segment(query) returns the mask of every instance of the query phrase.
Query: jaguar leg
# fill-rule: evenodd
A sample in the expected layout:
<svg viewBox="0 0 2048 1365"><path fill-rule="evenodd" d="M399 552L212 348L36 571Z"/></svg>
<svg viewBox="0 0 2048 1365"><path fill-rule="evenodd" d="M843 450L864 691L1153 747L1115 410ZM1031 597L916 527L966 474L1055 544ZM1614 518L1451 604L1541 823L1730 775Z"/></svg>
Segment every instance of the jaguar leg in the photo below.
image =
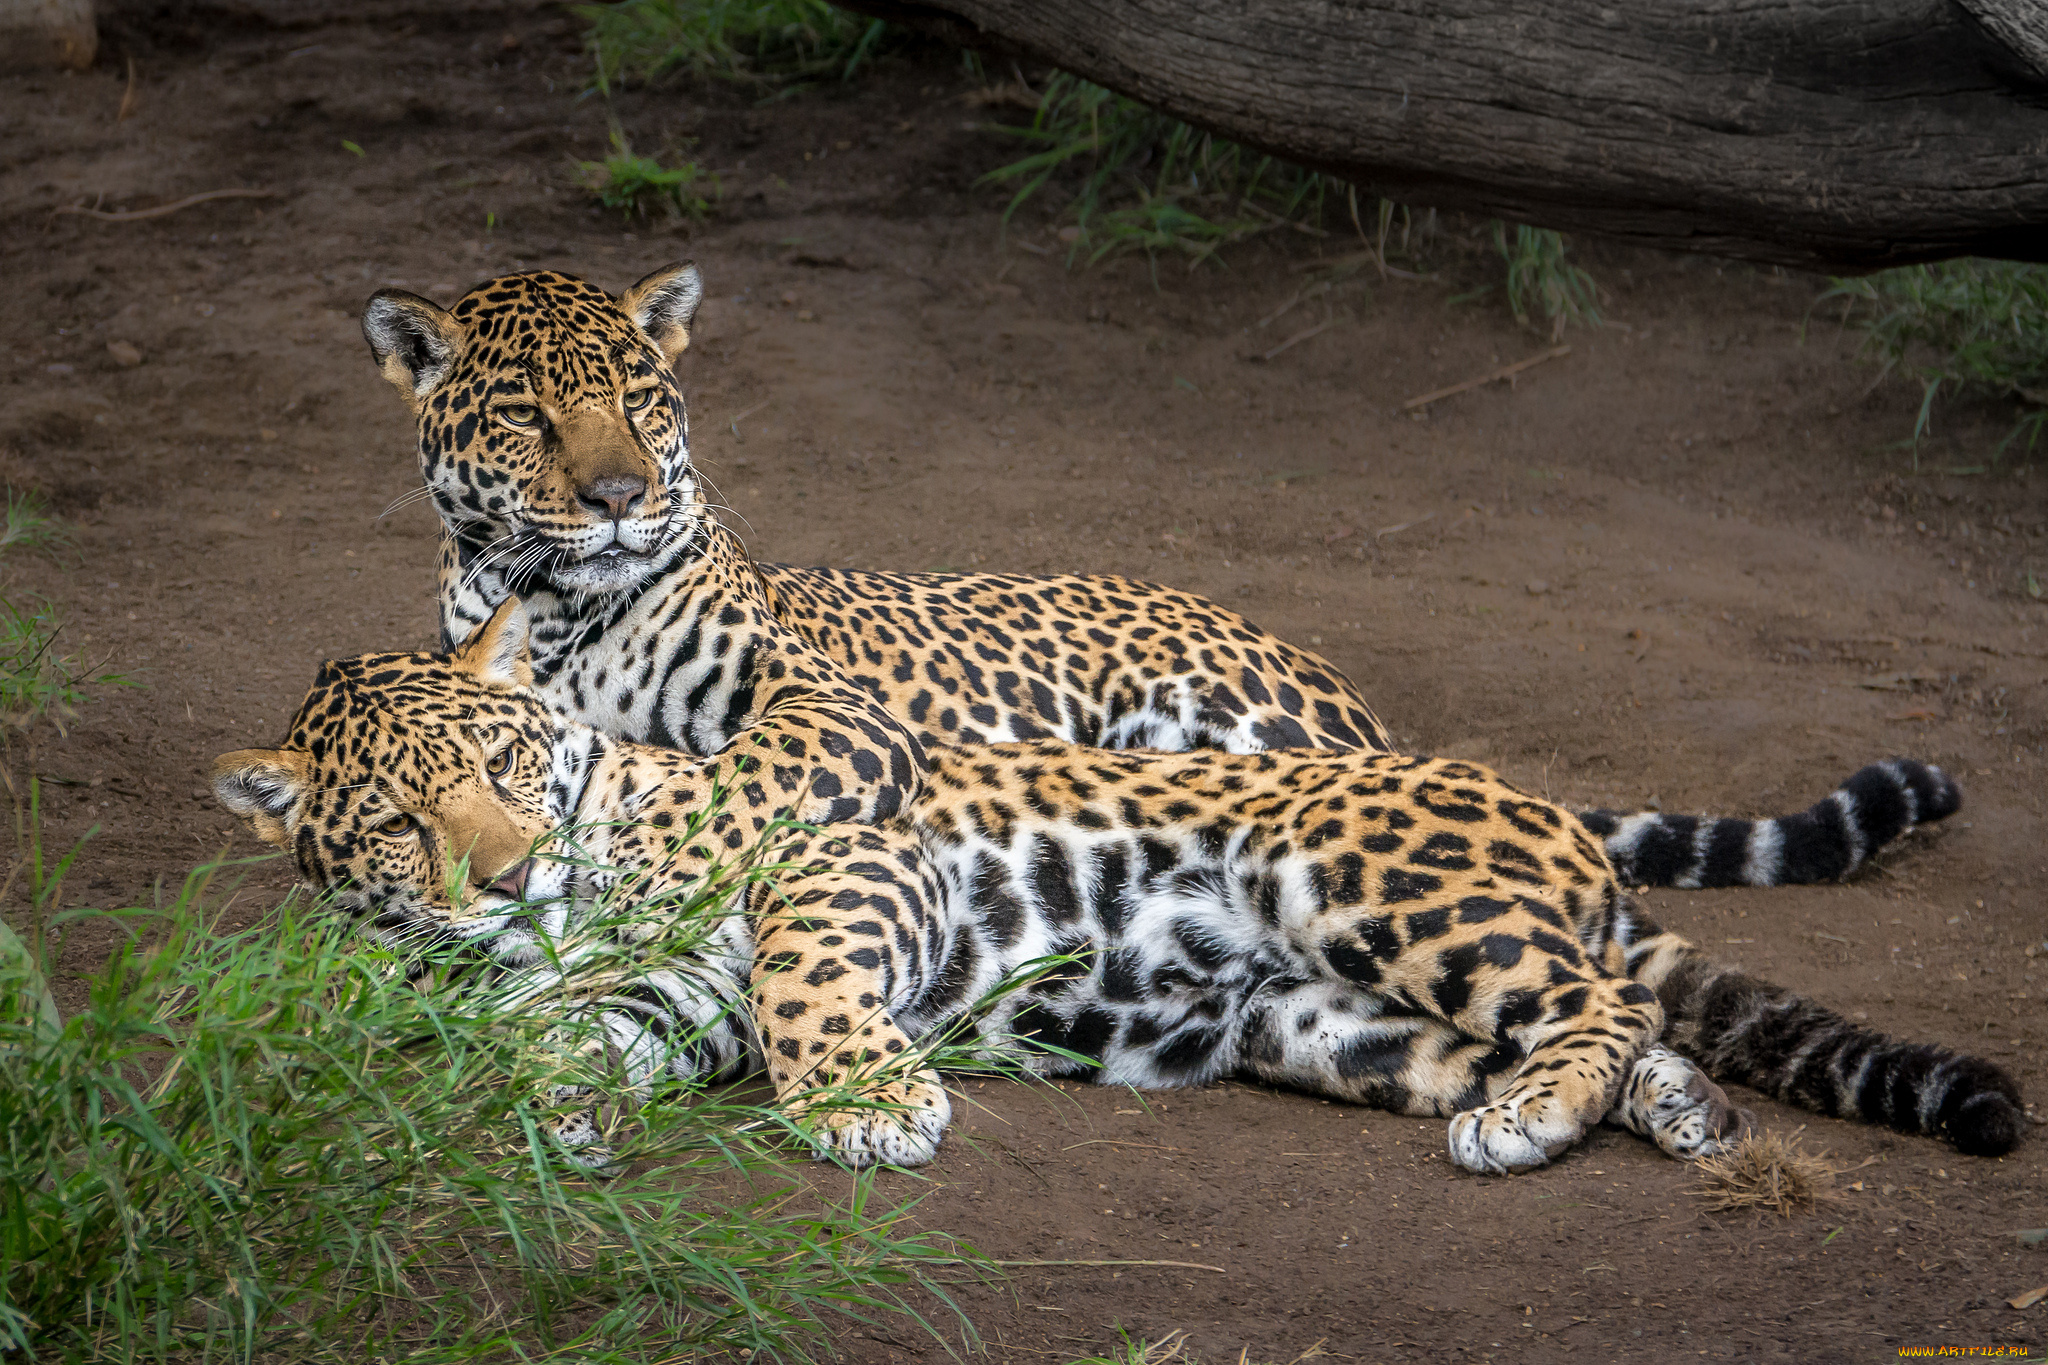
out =
<svg viewBox="0 0 2048 1365"><path fill-rule="evenodd" d="M574 1165L598 1169L610 1164L614 1154L603 1138L598 1096L630 1094L645 1098L659 1078L701 1082L744 1073L753 1059L746 1031L735 1017L733 1003L688 974L657 968L601 997L575 1004L551 1034L550 1043L599 1083L558 1085L550 1089L549 1102L557 1111L542 1130ZM527 974L510 988L514 997L544 998L560 986L561 974L551 967ZM564 1113L562 1106L589 1097L590 1106Z"/></svg>
<svg viewBox="0 0 2048 1365"><path fill-rule="evenodd" d="M1100 741L1102 747L1183 750L1208 747L1241 754L1276 749L1322 748L1337 751L1394 752L1392 741L1377 718L1346 684L1339 688L1312 657L1286 652L1292 657L1271 661L1281 672L1293 671L1302 682L1325 687L1321 695L1305 696L1295 687L1283 684L1274 695L1249 666L1237 673L1235 683L1204 669L1175 668L1145 689L1131 689L1136 698L1117 708Z"/></svg>
<svg viewBox="0 0 2048 1365"><path fill-rule="evenodd" d="M600 1172L613 1164L615 1153L604 1140L597 1106L590 1105L565 1112L558 1110L539 1125L542 1133L569 1164L585 1169ZM578 1100L591 1093L586 1087L553 1087L549 1096L550 1105L559 1107Z"/></svg>
<svg viewBox="0 0 2048 1365"><path fill-rule="evenodd" d="M1541 991L1532 1003L1538 1017L1528 1025L1503 1027L1502 1032L1530 1039L1526 1058L1508 1086L1494 1100L1454 1116L1449 1132L1452 1160L1466 1169L1489 1174L1510 1174L1540 1166L1572 1144L1609 1111L1639 1055L1661 1032L1664 1017L1653 992L1627 980L1598 979Z"/></svg>
<svg viewBox="0 0 2048 1365"><path fill-rule="evenodd" d="M1315 982L1261 998L1247 1017L1241 1055L1243 1069L1259 1079L1393 1112L1447 1117L1487 1100L1505 1087L1523 1055L1518 1044L1473 1038L1445 1021L1401 1008L1384 995L1345 982Z"/></svg>
<svg viewBox="0 0 2048 1365"><path fill-rule="evenodd" d="M910 843L871 830L812 845L819 858L784 875L759 895L756 909L757 947L751 978L754 1018L779 1103L801 1118L822 1159L835 1157L851 1165L920 1165L933 1158L950 1117L950 1103L935 1071L918 1065L912 1041L892 1017L892 1002L916 995L919 964L903 960L909 943L924 941L922 925L931 908L895 860L874 857L868 843Z"/></svg>
<svg viewBox="0 0 2048 1365"><path fill-rule="evenodd" d="M1543 1165L1608 1113L1637 1059L1660 1035L1665 1018L1654 991L1591 962L1565 929L1567 916L1542 895L1465 896L1434 905L1426 894L1403 906L1401 914L1337 924L1321 945L1332 977L1352 980L1442 1021L1474 1041L1491 1043L1503 1060L1520 1055L1507 1082L1452 1117L1449 1138L1453 1162L1476 1173L1507 1174Z"/></svg>

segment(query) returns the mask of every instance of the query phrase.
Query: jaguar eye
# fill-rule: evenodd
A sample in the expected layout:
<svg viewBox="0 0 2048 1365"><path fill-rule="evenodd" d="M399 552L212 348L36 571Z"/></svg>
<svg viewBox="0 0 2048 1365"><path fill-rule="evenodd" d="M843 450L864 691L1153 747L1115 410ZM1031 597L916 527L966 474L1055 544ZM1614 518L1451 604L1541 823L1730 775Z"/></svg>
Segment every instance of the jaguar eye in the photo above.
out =
<svg viewBox="0 0 2048 1365"><path fill-rule="evenodd" d="M386 819L376 827L379 833L393 837L403 836L413 830L414 822L410 815L399 814Z"/></svg>
<svg viewBox="0 0 2048 1365"><path fill-rule="evenodd" d="M624 405L627 412L639 412L647 408L655 395L656 390L654 386L647 386L627 392L623 399Z"/></svg>
<svg viewBox="0 0 2048 1365"><path fill-rule="evenodd" d="M508 748L491 757L485 764L485 770L488 775L495 778L503 776L510 771L513 765L513 751Z"/></svg>
<svg viewBox="0 0 2048 1365"><path fill-rule="evenodd" d="M495 414L508 424L517 427L530 427L537 424L540 416L538 408L533 404L515 403L498 406Z"/></svg>

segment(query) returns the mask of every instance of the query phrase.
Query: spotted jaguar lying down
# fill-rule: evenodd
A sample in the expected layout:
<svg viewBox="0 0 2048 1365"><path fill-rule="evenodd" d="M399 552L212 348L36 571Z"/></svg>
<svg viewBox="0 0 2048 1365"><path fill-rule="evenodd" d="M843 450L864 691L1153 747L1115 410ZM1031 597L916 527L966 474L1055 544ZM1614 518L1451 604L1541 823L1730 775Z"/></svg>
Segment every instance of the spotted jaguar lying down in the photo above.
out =
<svg viewBox="0 0 2048 1365"><path fill-rule="evenodd" d="M2004 1152L2023 1128L2016 1085L1988 1061L1885 1038L1787 992L1717 965L1647 920L1618 885L1599 842L1571 815L1466 762L1317 751L1167 754L1090 750L1055 741L929 749L929 768L909 775L816 735L858 733L859 724L819 730L834 699L802 696L712 759L611 740L550 710L531 685L524 610L510 601L454 655L383 654L326 664L280 749L231 752L217 761L216 791L262 838L292 851L304 880L387 938L467 943L509 972L541 971L536 935L561 935L624 869L644 896L687 884L789 813L808 819L851 800L857 821L793 839L785 870L732 905L690 972L659 967L594 1007L631 1084L766 1066L781 1098L851 1081L882 1107L813 1115L816 1142L850 1162L920 1163L933 1155L950 1110L935 1073L893 1063L1020 964L1057 954L1072 960L980 1021L983 1035L1047 1044L1041 1069L1145 1086L1193 1085L1234 1073L1401 1112L1451 1116L1450 1155L1469 1171L1508 1173L1541 1165L1606 1115L1683 1158L1711 1152L1746 1120L1696 1065L1819 1110L1947 1138L1968 1153ZM1933 770L1899 764L1900 787L1931 803L1946 780ZM551 832L574 825L582 856L570 862L532 856ZM674 926L653 914L623 935L654 958ZM595 1128L579 1117L556 1135L594 1160ZM893 818L874 815L875 792L899 798ZM717 789L724 812L692 829Z"/></svg>

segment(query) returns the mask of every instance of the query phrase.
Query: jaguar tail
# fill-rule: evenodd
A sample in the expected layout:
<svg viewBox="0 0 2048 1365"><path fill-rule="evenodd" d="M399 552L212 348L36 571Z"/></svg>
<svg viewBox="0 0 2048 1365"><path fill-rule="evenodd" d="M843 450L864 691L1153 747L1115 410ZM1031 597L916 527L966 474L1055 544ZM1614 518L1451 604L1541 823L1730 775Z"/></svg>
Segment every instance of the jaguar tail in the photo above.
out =
<svg viewBox="0 0 2048 1365"><path fill-rule="evenodd" d="M1851 874L1879 849L1918 826L1948 817L1960 809L1961 795L1956 783L1936 767L1899 757L1864 767L1823 800L1799 815L1755 820L1604 811L1581 812L1578 817L1603 843L1619 878L1627 885L1696 888L1806 884L1841 879Z"/></svg>
<svg viewBox="0 0 2048 1365"><path fill-rule="evenodd" d="M1715 1079L1739 1082L1781 1100L1825 1115L1858 1119L1906 1133L1939 1137L1970 1155L1997 1156L2016 1146L2028 1125L2018 1084L2003 1070L1989 1061L1931 1044L1902 1042L1847 1020L1814 1001L1709 959L1683 937L1663 931L1631 905L1618 918L1617 930L1631 978L1656 990L1666 1013L1665 1045L1703 1066Z"/></svg>

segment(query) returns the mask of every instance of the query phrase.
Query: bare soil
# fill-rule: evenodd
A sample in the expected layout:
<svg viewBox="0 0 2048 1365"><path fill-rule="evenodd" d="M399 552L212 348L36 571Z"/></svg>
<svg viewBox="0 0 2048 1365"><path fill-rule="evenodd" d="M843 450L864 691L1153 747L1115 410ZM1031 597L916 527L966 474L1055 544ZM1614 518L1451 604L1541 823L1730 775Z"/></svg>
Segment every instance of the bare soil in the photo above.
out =
<svg viewBox="0 0 2048 1365"><path fill-rule="evenodd" d="M1070 271L1038 208L1002 230L999 195L973 180L1016 148L983 132L957 57L913 51L858 81L770 104L701 83L622 98L617 112L643 152L686 138L723 182L722 208L700 227L634 226L590 206L572 164L604 150L607 119L562 11L521 5L114 4L96 70L0 83L0 473L49 493L78 532L70 557L8 556L11 591L47 593L69 624L59 645L138 679L9 742L11 781L42 775L51 845L93 834L66 889L67 904L139 904L221 850L254 853L203 787L216 752L275 738L322 657L430 644L434 520L418 505L377 515L415 482L408 421L369 363L354 319L372 289L395 284L444 300L488 274L547 264L621 288L668 259L695 257L711 285L688 367L696 450L764 558L848 566L1121 572L1209 594L1347 669L1409 748L1478 758L1563 801L1751 814L1802 808L1866 760L1909 753L1961 774L1965 812L1846 886L1648 896L1652 912L1739 963L1897 1033L1987 1053L2043 1092L2044 889L2048 889L2048 608L2027 586L2048 577L2048 473L2013 460L1977 473L2004 424L1997 409L1945 408L1917 463L1900 447L1919 397L1902 382L1878 386L1808 277L1580 243L1608 295L1609 327L1572 332L1569 354L1415 412L1403 400L1543 351L1493 295L1452 302L1495 276L1476 224L1443 219L1423 279L1364 277L1281 310L1354 242L1278 230L1195 272L1173 257ZM1443 1125L1239 1085L1169 1095L970 1083L957 1135L931 1168L884 1182L923 1199L916 1216L1008 1261L1179 1262L1018 1269L1005 1287L960 1292L993 1361L1057 1361L1180 1328L1201 1360L1290 1361L1316 1344L1346 1360L1880 1360L1920 1345L2043 1347L2045 1306L2015 1312L2005 1299L2048 1280L2048 1256L2009 1235L2048 1222L2047 1142L1994 1161L1741 1097L1848 1166L1834 1202L1792 1219L1702 1213L1690 1173L1630 1136L1602 1131L1542 1173L1488 1181L1446 1167ZM914 1327L882 1319L837 1341L858 1362L942 1358ZM134 209L230 186L271 191L137 222L51 214L65 204ZM255 919L287 883L275 862L249 869L227 921ZM82 933L62 945L66 972L89 972L109 945ZM135 112L115 121L134 56Z"/></svg>

